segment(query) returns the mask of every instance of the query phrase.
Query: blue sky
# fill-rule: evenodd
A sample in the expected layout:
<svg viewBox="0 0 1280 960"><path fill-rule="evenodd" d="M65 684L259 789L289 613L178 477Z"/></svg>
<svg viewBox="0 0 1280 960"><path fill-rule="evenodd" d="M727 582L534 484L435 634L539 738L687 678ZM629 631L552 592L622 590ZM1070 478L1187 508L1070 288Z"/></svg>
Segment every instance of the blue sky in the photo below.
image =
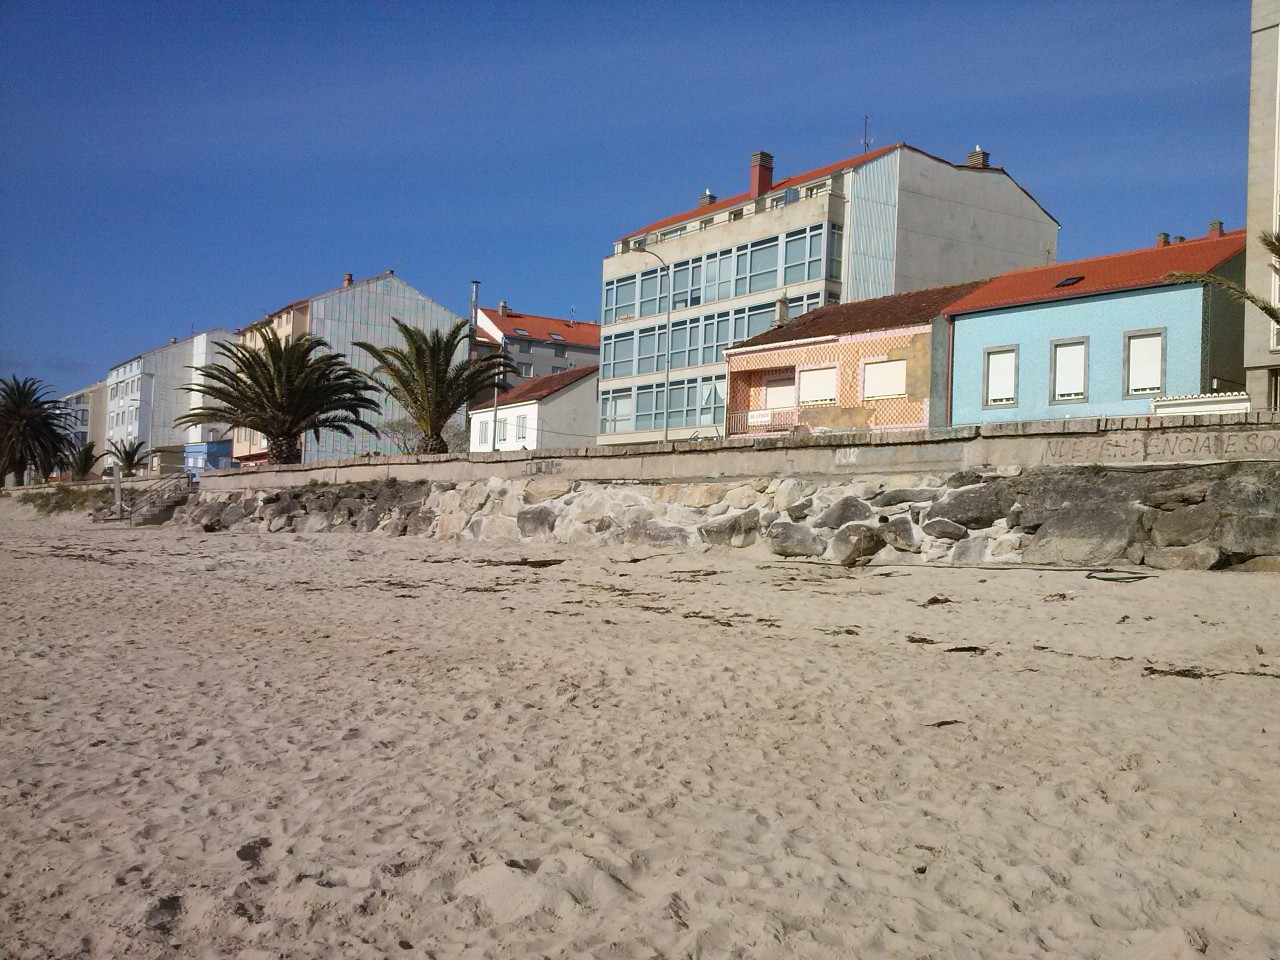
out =
<svg viewBox="0 0 1280 960"><path fill-rule="evenodd" d="M778 178L859 153L864 113L877 146L901 140L956 161L978 142L1061 222L1061 260L1147 245L1158 231L1201 236L1212 218L1244 225L1249 32L1248 0L838 2L587 2L145 3L0 1L0 329L0 373L39 376L68 391L104 375L111 364L195 330L241 326L288 302L388 268L452 310L465 314L471 279L481 279L482 302L538 313L598 320L600 267L614 237L693 204L705 187L722 196L745 190L751 152L770 150Z"/></svg>

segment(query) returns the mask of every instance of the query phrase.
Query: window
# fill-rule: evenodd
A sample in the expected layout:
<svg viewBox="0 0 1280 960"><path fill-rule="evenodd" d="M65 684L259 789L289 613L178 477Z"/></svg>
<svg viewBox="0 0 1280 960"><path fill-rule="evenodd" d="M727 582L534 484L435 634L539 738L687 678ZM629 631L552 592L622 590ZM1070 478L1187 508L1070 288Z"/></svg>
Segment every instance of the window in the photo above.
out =
<svg viewBox="0 0 1280 960"><path fill-rule="evenodd" d="M1162 392L1164 379L1164 329L1127 332L1125 336L1125 397L1158 395Z"/></svg>
<svg viewBox="0 0 1280 960"><path fill-rule="evenodd" d="M841 268L843 248L842 241L842 230L839 225L832 223L828 225L828 263L827 278L838 281L841 277Z"/></svg>
<svg viewBox="0 0 1280 960"><path fill-rule="evenodd" d="M489 440L489 421L485 420L481 420L478 425L478 444L482 446L488 444Z"/></svg>
<svg viewBox="0 0 1280 960"><path fill-rule="evenodd" d="M632 375L634 371L635 332L606 336L603 341L602 348L601 376L605 379L610 379Z"/></svg>
<svg viewBox="0 0 1280 960"><path fill-rule="evenodd" d="M633 402L632 391L629 387L622 389L602 392L600 403L600 433L606 434L632 431L633 418Z"/></svg>
<svg viewBox="0 0 1280 960"><path fill-rule="evenodd" d="M661 271L656 269L641 274L640 285L640 306L638 315L642 317L651 316L665 311L667 302L667 288L668 280L665 270Z"/></svg>
<svg viewBox="0 0 1280 960"><path fill-rule="evenodd" d="M635 314L636 281L634 276L607 281L605 285L605 301L602 317L603 323L608 324L632 319Z"/></svg>
<svg viewBox="0 0 1280 960"><path fill-rule="evenodd" d="M866 363L863 368L863 400L871 400L906 396L906 360L888 360Z"/></svg>
<svg viewBox="0 0 1280 960"><path fill-rule="evenodd" d="M664 387L660 384L637 387L635 402L635 430L661 429L665 413Z"/></svg>
<svg viewBox="0 0 1280 960"><path fill-rule="evenodd" d="M729 298L733 295L733 253L729 250L723 250L718 253L707 255L704 259L703 277L704 281L704 302L710 303Z"/></svg>
<svg viewBox="0 0 1280 960"><path fill-rule="evenodd" d="M638 344L636 358L636 372L642 374L664 370L666 339L666 330L654 327L639 331L637 340Z"/></svg>
<svg viewBox="0 0 1280 960"><path fill-rule="evenodd" d="M1055 288L1066 288L1075 285L1085 278L1082 276L1072 276L1064 279L1055 284Z"/></svg>
<svg viewBox="0 0 1280 960"><path fill-rule="evenodd" d="M758 292L771 289L777 286L778 251L778 238L772 238L768 240L757 241L745 247L737 248L736 267L735 295Z"/></svg>
<svg viewBox="0 0 1280 960"><path fill-rule="evenodd" d="M838 393L837 367L827 367L799 371L798 380L798 400L801 405L812 404L830 404L836 402Z"/></svg>
<svg viewBox="0 0 1280 960"><path fill-rule="evenodd" d="M518 341L518 352L522 354L531 354L533 351L533 346L531 341Z"/></svg>
<svg viewBox="0 0 1280 960"><path fill-rule="evenodd" d="M796 404L796 383L794 375L765 381L765 408L771 410L793 408Z"/></svg>
<svg viewBox="0 0 1280 960"><path fill-rule="evenodd" d="M1051 362L1050 373L1051 393L1050 402L1056 403L1073 402L1084 402L1087 397L1087 339L1057 341L1051 342Z"/></svg>
<svg viewBox="0 0 1280 960"><path fill-rule="evenodd" d="M553 366L551 370L551 374L553 375L561 373L566 372L568 368L564 366Z"/></svg>
<svg viewBox="0 0 1280 960"><path fill-rule="evenodd" d="M553 346L553 354L555 358L565 358L567 355L567 348L561 345Z"/></svg>
<svg viewBox="0 0 1280 960"><path fill-rule="evenodd" d="M555 341L563 341L564 337L558 333L552 332L550 335L551 339Z"/></svg>
<svg viewBox="0 0 1280 960"><path fill-rule="evenodd" d="M675 228L665 231L660 234L660 239L665 240L675 238L684 235L686 231L686 226L680 226Z"/></svg>
<svg viewBox="0 0 1280 960"><path fill-rule="evenodd" d="M518 374L523 378L529 378L533 376L533 367L532 363L526 362L517 363Z"/></svg>
<svg viewBox="0 0 1280 960"><path fill-rule="evenodd" d="M526 337L530 336L528 329L519 328L515 328L515 332L520 335Z"/></svg>
<svg viewBox="0 0 1280 960"><path fill-rule="evenodd" d="M805 229L787 233L784 250L784 266L783 283L790 284L819 279L822 267L822 225L815 225Z"/></svg>
<svg viewBox="0 0 1280 960"><path fill-rule="evenodd" d="M729 213L728 218L731 221L738 221L742 219L744 215L744 210L740 208Z"/></svg>
<svg viewBox="0 0 1280 960"><path fill-rule="evenodd" d="M673 300L671 309L678 310L699 305L702 301L702 274L701 257L694 260L675 264L672 273Z"/></svg>
<svg viewBox="0 0 1280 960"><path fill-rule="evenodd" d="M1013 346L989 348L984 351L984 407L1009 406L1017 406L1017 348Z"/></svg>
<svg viewBox="0 0 1280 960"><path fill-rule="evenodd" d="M507 421L504 417L497 420L495 437L498 442L503 442L506 440L507 428Z"/></svg>
<svg viewBox="0 0 1280 960"><path fill-rule="evenodd" d="M527 415L517 415L515 422L516 440L525 440L527 437L527 431L528 419Z"/></svg>

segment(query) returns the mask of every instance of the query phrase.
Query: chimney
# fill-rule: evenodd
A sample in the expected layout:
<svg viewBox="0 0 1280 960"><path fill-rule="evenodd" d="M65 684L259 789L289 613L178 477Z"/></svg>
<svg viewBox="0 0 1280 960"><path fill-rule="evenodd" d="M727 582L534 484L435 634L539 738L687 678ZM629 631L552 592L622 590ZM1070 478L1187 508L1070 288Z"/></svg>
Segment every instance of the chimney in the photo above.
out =
<svg viewBox="0 0 1280 960"><path fill-rule="evenodd" d="M699 199L699 206L708 206L714 204L718 199L708 188Z"/></svg>
<svg viewBox="0 0 1280 960"><path fill-rule="evenodd" d="M1185 241L1185 237L1180 235L1176 235L1171 238L1171 243L1176 244L1181 243Z"/></svg>
<svg viewBox="0 0 1280 960"><path fill-rule="evenodd" d="M780 327L788 322L788 304L786 296L780 296L775 303L775 315L773 327Z"/></svg>
<svg viewBox="0 0 1280 960"><path fill-rule="evenodd" d="M1223 221L1219 220L1214 220L1209 223L1208 236L1212 238L1222 237L1224 234L1223 225Z"/></svg>
<svg viewBox="0 0 1280 960"><path fill-rule="evenodd" d="M343 280L342 285L344 288L352 286L353 280L353 273L346 273Z"/></svg>
<svg viewBox="0 0 1280 960"><path fill-rule="evenodd" d="M752 157L750 172L750 194L751 198L757 198L769 192L773 183L773 156L769 153L762 151L757 151Z"/></svg>
<svg viewBox="0 0 1280 960"><path fill-rule="evenodd" d="M498 307L498 315L501 317L507 317L509 312L507 302L504 300L500 300Z"/></svg>
<svg viewBox="0 0 1280 960"><path fill-rule="evenodd" d="M1166 232L1161 232L1156 235L1156 248L1169 246L1169 234Z"/></svg>
<svg viewBox="0 0 1280 960"><path fill-rule="evenodd" d="M989 168L990 164L989 162L990 156L988 152L982 150L980 146L975 145L974 149L967 156L967 166L973 168Z"/></svg>

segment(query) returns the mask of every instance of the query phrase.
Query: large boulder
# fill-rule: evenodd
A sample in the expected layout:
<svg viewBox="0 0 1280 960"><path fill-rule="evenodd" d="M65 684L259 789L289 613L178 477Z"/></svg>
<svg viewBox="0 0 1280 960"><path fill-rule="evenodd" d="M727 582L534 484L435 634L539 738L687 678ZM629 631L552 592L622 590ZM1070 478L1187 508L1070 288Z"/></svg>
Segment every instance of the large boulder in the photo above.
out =
<svg viewBox="0 0 1280 960"><path fill-rule="evenodd" d="M1007 516L1015 502L1015 494L1004 481L993 481L988 483L956 490L932 505L925 516L925 520L942 519L949 520L970 529L982 529L990 527L998 520Z"/></svg>
<svg viewBox="0 0 1280 960"><path fill-rule="evenodd" d="M547 475L539 475L529 480L524 489L523 494L524 502L531 505L558 498L572 491L574 487L574 481L566 478Z"/></svg>
<svg viewBox="0 0 1280 960"><path fill-rule="evenodd" d="M1219 520L1219 511L1212 505L1204 502L1167 511L1161 510L1150 530L1151 541L1158 548L1183 546L1205 540L1212 536Z"/></svg>
<svg viewBox="0 0 1280 960"><path fill-rule="evenodd" d="M744 484L728 491L725 496L725 501L730 509L744 509L755 505L760 498L760 494L749 484Z"/></svg>
<svg viewBox="0 0 1280 960"><path fill-rule="evenodd" d="M1273 515L1255 515L1247 516L1233 515L1222 518L1215 530L1214 540L1221 550L1237 559L1280 554L1280 518Z"/></svg>
<svg viewBox="0 0 1280 960"><path fill-rule="evenodd" d="M805 498L804 482L795 478L787 478L780 481L774 495L773 508L779 512L785 512L792 506Z"/></svg>
<svg viewBox="0 0 1280 960"><path fill-rule="evenodd" d="M904 514L893 517L879 526L879 532L884 541L895 549L902 552L918 553L921 549L923 541L916 528L912 523L909 516Z"/></svg>
<svg viewBox="0 0 1280 960"><path fill-rule="evenodd" d="M977 534L956 542L950 553L950 562L952 566L963 567L977 566L987 562L990 539L986 534Z"/></svg>
<svg viewBox="0 0 1280 960"><path fill-rule="evenodd" d="M1212 570L1220 561L1221 554L1216 546L1201 543L1187 546L1150 547L1144 551L1143 563L1149 567L1162 570Z"/></svg>
<svg viewBox="0 0 1280 960"><path fill-rule="evenodd" d="M900 488L887 490L877 495L872 502L874 506L891 506L899 504L931 501L936 499L943 491L939 489L929 488Z"/></svg>
<svg viewBox="0 0 1280 960"><path fill-rule="evenodd" d="M1090 566L1108 563L1123 557L1140 526L1141 510L1136 504L1122 505L1083 502L1068 509L1060 509L1039 526L1032 541L1023 551L1023 562L1038 564Z"/></svg>
<svg viewBox="0 0 1280 960"><path fill-rule="evenodd" d="M770 551L777 555L787 557L820 557L827 549L827 541L806 525L780 520L773 523L767 530L766 538Z"/></svg>
<svg viewBox="0 0 1280 960"><path fill-rule="evenodd" d="M962 524L943 518L936 518L926 521L922 526L922 530L925 535L938 539L953 541L963 539L968 536L968 529Z"/></svg>
<svg viewBox="0 0 1280 960"><path fill-rule="evenodd" d="M676 497L676 502L686 507L693 508L706 508L720 501L726 495L726 485L722 483L683 484Z"/></svg>
<svg viewBox="0 0 1280 960"><path fill-rule="evenodd" d="M738 547L745 547L755 542L759 521L759 512L753 508L739 513L723 516L707 522L698 527L699 536L708 544Z"/></svg>
<svg viewBox="0 0 1280 960"><path fill-rule="evenodd" d="M844 496L830 506L814 520L814 526L838 529L846 524L871 519L874 515L872 508L864 501L854 496Z"/></svg>
<svg viewBox="0 0 1280 960"><path fill-rule="evenodd" d="M550 536L553 532L558 518L557 511L549 505L543 504L521 510L516 519L517 527L519 534L522 538L533 538Z"/></svg>
<svg viewBox="0 0 1280 960"><path fill-rule="evenodd" d="M688 528L665 523L652 519L634 521L626 527L623 536L624 540L629 543L644 544L655 546L687 546L691 538Z"/></svg>
<svg viewBox="0 0 1280 960"><path fill-rule="evenodd" d="M851 522L840 527L832 537L827 547L826 558L847 567L865 564L885 546L885 541L882 535L882 525L874 525L855 522Z"/></svg>

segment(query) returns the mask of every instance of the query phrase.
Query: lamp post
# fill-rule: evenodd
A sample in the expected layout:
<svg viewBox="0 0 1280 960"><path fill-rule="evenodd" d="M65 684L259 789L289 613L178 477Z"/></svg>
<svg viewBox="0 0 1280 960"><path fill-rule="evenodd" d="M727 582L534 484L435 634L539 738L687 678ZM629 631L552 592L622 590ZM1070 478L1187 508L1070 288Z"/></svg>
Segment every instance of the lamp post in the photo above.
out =
<svg viewBox="0 0 1280 960"><path fill-rule="evenodd" d="M635 251L652 256L662 264L666 272L667 286L665 320L665 338L666 344L664 362L663 429L662 441L667 443L669 432L669 397L671 357L671 318L673 295L673 282L672 267L660 255L646 248L641 248Z"/></svg>

